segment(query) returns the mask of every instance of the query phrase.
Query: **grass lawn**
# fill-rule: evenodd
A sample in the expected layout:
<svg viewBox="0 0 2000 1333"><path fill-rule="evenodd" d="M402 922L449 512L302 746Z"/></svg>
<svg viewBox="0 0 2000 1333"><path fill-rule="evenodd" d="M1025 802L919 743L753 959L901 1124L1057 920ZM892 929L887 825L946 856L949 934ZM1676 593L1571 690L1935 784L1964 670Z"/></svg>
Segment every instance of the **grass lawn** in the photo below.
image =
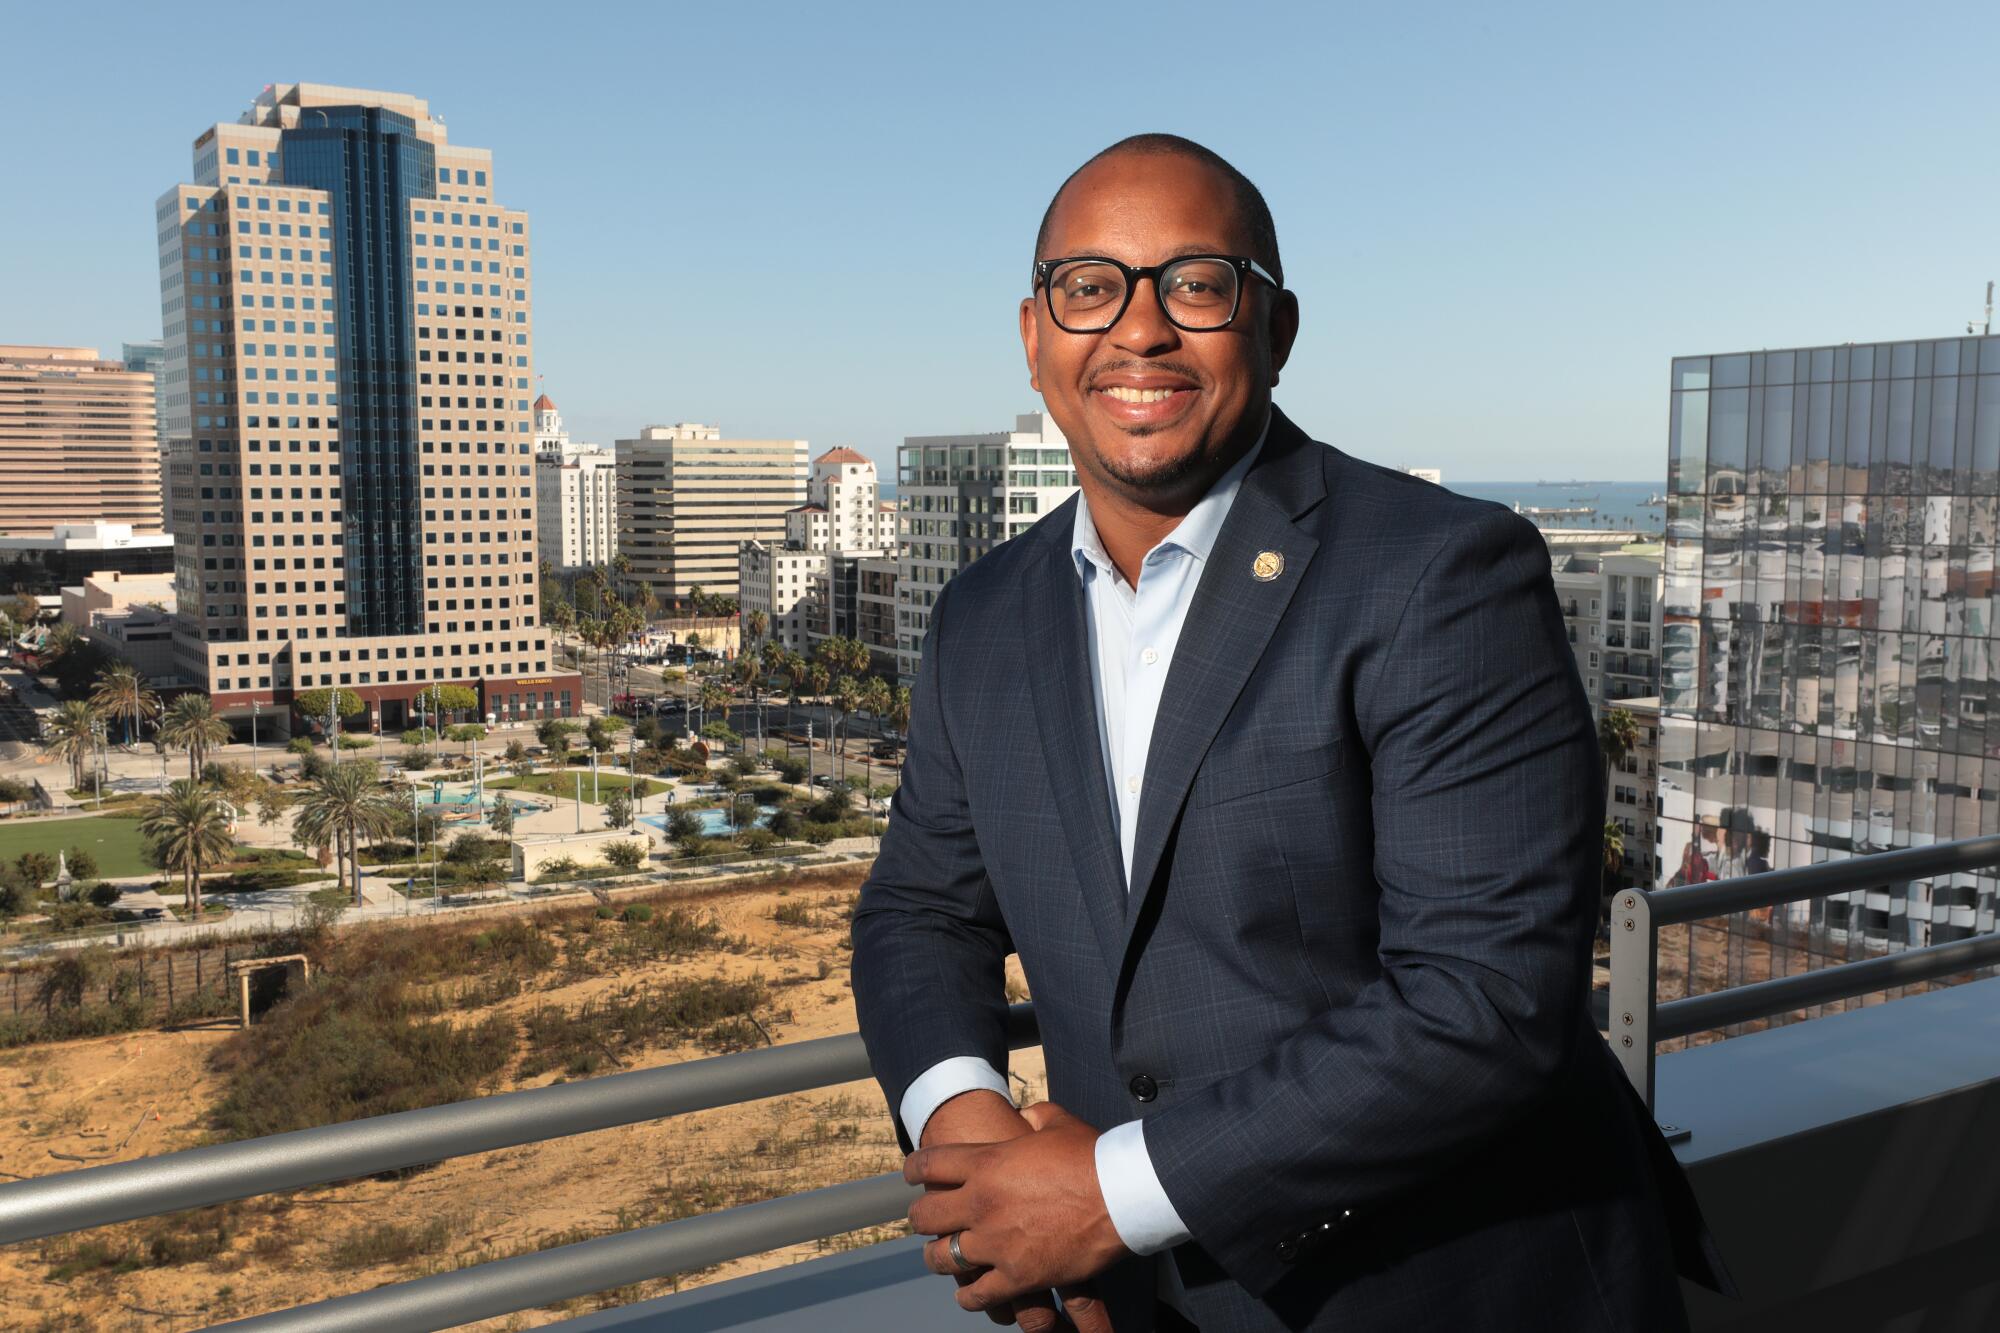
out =
<svg viewBox="0 0 2000 1333"><path fill-rule="evenodd" d="M566 769L559 772L539 772L531 776L488 779L486 785L490 788L519 790L546 796L575 798L577 785L577 774L581 773L583 799L592 802L592 779L588 769ZM630 775L600 768L596 781L600 800L615 791L628 787L635 780ZM637 781L645 784L638 790L647 797L666 791L669 785L656 779L641 777Z"/></svg>
<svg viewBox="0 0 2000 1333"><path fill-rule="evenodd" d="M80 846L93 854L101 876L116 877L158 873L143 860L144 842L139 833L139 820L113 816L99 816L25 824L0 825L0 859L10 862L26 851L41 851L53 858L59 852Z"/></svg>

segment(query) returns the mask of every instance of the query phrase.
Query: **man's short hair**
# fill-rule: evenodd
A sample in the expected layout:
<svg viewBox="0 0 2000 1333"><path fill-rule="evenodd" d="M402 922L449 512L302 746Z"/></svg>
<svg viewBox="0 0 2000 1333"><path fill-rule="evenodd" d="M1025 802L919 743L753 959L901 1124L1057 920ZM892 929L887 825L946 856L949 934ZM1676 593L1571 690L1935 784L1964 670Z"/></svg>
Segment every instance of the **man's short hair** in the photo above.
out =
<svg viewBox="0 0 2000 1333"><path fill-rule="evenodd" d="M1259 260L1282 285L1283 273L1275 225L1265 199L1252 181L1219 154L1187 138L1167 133L1145 133L1127 137L1098 152L1065 178L1046 208L1037 234L1034 258L1039 261L1044 255L1054 209L1062 194L1082 171L1104 158L1123 153L1153 156L1178 156L1192 159L1219 172L1230 182L1236 205L1249 226L1251 257Z"/></svg>

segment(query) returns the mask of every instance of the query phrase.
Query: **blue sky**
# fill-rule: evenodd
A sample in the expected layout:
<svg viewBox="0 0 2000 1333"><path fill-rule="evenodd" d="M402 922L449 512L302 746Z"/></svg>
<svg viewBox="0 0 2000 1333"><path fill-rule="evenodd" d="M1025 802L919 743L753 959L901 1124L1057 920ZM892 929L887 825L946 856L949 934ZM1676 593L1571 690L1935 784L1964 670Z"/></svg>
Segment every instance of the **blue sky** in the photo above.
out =
<svg viewBox="0 0 2000 1333"><path fill-rule="evenodd" d="M2000 266L2000 183L1992 164L1992 70L2000 6L1934 4L1894 16L1880 5L876 5L352 4L236 9L208 24L186 6L19 6L9 13L10 76L0 86L15 204L0 213L0 342L116 344L159 334L153 199L187 174L192 138L242 110L265 82L302 80L395 89L428 97L456 140L495 150L497 196L534 217L539 371L576 434L607 442L648 422L711 420L732 433L853 445L887 463L902 435L997 429L1034 407L1013 327L1037 220L1061 176L1104 143L1142 129L1182 132L1229 156L1266 191L1306 324L1278 400L1314 434L1382 463L1442 465L1449 479L1663 477L1668 361L1673 354L1961 333Z"/></svg>

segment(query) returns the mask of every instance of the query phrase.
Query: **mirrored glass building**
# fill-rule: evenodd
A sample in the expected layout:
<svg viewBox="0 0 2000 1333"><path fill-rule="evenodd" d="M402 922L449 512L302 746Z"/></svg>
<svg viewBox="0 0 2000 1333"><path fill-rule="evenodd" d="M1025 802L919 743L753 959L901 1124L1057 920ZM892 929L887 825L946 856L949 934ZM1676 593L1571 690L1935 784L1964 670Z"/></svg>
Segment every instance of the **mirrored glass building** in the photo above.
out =
<svg viewBox="0 0 2000 1333"><path fill-rule="evenodd" d="M2000 720L1987 720L1999 689L1992 579L2000 489L2000 336L1679 358L1672 363L1661 673L1660 885L1671 886L2000 832ZM1813 966L1817 960L1942 942L1995 929L1996 878L1964 874L1739 917L1711 943L1732 981Z"/></svg>

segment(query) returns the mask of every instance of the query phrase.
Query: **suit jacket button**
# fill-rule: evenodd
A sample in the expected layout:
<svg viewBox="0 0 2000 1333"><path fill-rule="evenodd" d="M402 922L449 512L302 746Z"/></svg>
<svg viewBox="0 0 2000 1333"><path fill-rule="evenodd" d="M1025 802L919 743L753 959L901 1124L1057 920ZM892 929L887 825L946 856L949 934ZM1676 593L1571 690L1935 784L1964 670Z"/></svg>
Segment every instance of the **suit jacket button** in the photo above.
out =
<svg viewBox="0 0 2000 1333"><path fill-rule="evenodd" d="M1293 1240L1287 1239L1276 1243L1276 1255L1283 1263L1291 1263L1295 1261L1298 1255L1298 1244Z"/></svg>
<svg viewBox="0 0 2000 1333"><path fill-rule="evenodd" d="M1132 1078L1128 1086L1132 1096L1141 1103L1149 1103L1158 1096L1158 1084L1151 1076L1140 1074Z"/></svg>

